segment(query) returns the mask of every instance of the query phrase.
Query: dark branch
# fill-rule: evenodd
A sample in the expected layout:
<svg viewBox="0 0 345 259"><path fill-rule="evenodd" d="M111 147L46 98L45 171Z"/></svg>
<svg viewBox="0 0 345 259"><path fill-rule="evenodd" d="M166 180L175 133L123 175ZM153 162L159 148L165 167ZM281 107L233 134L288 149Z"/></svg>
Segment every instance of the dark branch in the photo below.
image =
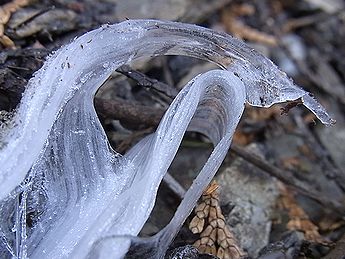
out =
<svg viewBox="0 0 345 259"><path fill-rule="evenodd" d="M163 94L168 97L172 99L178 94L178 91L174 88L170 86L155 79L150 78L148 77L144 74L138 71L134 70L130 67L128 65L124 65L119 68L116 71L122 74L127 76L127 77L132 79L137 82L137 84L144 87L151 88L158 92Z"/></svg>
<svg viewBox="0 0 345 259"><path fill-rule="evenodd" d="M156 127L159 123L164 113L164 109L156 108L138 104L132 101L128 101L120 98L114 98L110 100L103 99L99 98L95 98L95 106L98 113L102 116L113 119L118 120L126 126L126 128L135 129L141 129L149 127Z"/></svg>

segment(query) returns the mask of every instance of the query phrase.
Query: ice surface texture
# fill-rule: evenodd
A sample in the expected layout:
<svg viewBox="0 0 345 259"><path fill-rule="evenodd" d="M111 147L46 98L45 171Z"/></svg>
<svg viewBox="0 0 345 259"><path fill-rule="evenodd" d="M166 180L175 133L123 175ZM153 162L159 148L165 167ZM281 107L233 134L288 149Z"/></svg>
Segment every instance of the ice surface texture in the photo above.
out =
<svg viewBox="0 0 345 259"><path fill-rule="evenodd" d="M232 135L242 114L245 100L252 105L267 107L275 103L301 98L306 106L325 124L333 123L324 109L306 92L297 86L269 60L240 41L228 35L193 25L151 20L130 20L114 25L105 25L78 38L49 57L43 66L29 82L10 128L2 128L0 158L0 257L61 258L106 257L121 258L126 252L131 241L122 235L137 235L151 212L159 184L175 155L184 133L188 129L204 133L212 140L215 149L185 197L170 224L156 236L151 239L155 242L170 242L220 165L229 147ZM156 132L140 142L123 157L110 148L93 106L94 94L115 69L140 57L152 57L161 55L184 55L207 60L218 64L223 70L210 71L191 80L178 95L163 118ZM156 257L164 254L165 246L154 253Z"/></svg>

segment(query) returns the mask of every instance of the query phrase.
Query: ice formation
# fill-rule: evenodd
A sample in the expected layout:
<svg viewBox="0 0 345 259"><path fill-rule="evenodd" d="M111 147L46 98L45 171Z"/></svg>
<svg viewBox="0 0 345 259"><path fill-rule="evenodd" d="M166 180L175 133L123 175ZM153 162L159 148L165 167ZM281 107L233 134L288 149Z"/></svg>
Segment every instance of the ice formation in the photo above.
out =
<svg viewBox="0 0 345 259"><path fill-rule="evenodd" d="M244 110L244 102L257 106L267 107L275 103L301 98L305 105L325 124L333 123L326 112L308 93L297 86L269 60L240 41L228 35L193 25L152 20L130 20L114 25L105 25L78 38L49 57L43 66L29 82L13 121L1 127L0 156L0 258L120 258L125 255L131 243L147 250L146 253L157 258L164 255L166 247L172 239L219 167L230 145L232 135ZM155 133L145 138L122 157L110 148L93 106L93 98L96 91L117 67L142 57L151 57L160 55L184 55L207 60L218 64L223 70L210 71L191 80L178 95L166 113ZM215 147L213 152L186 195L170 224L158 234L147 241L128 237L138 234L151 212L158 187L176 153L186 129L201 132L210 138Z"/></svg>

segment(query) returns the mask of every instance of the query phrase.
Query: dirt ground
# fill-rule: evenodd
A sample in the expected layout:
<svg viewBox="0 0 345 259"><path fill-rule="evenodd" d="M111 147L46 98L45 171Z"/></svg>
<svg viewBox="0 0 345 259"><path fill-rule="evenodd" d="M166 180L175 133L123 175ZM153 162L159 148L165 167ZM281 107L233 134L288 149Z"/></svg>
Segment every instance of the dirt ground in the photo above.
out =
<svg viewBox="0 0 345 259"><path fill-rule="evenodd" d="M333 126L325 127L309 112L298 105L292 109L283 105L276 105L268 109L247 107L233 141L233 146L216 177L219 188L212 194L205 194L201 203L214 199L223 214L215 216L218 221L223 217L228 230L227 239L235 250L231 258L345 258L345 126L345 3L341 0L324 1L312 0L264 0L260 1L216 0L141 0L69 1L65 0L19 1L0 1L0 109L3 114L15 111L28 80L42 65L47 55L72 39L105 23L113 24L126 19L147 18L171 20L197 24L234 35L271 59L299 85L314 94L338 122ZM118 152L123 153L144 136L154 131L162 115L182 85L195 75L213 68L212 64L186 57L163 57L136 63L115 72L96 95L95 106L112 145ZM185 136L182 146L169 171L169 177L162 183L155 208L141 235L145 236L154 234L168 223L186 190L205 161L211 150L207 139L195 133L190 133ZM200 249L188 258L213 258L208 253L217 254L222 245L216 242L208 246L203 245L202 237L210 237L205 231L211 220L206 223L203 230L193 233L189 226L197 214L193 213L172 245L170 258L179 254L184 246L193 245ZM164 94L154 89L163 89Z"/></svg>

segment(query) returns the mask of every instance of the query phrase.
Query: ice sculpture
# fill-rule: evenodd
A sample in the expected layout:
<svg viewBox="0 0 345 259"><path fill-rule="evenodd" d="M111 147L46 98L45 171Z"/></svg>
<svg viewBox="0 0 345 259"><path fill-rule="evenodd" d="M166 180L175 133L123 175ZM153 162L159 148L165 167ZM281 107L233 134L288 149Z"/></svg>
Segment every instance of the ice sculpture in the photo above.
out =
<svg viewBox="0 0 345 259"><path fill-rule="evenodd" d="M242 114L245 101L256 106L267 107L275 103L301 98L305 105L325 124L333 123L326 112L308 93L294 85L272 62L243 43L228 35L193 25L152 20L130 20L114 25L105 25L78 38L49 57L43 66L29 82L17 112L9 126L1 126L0 155L0 257L37 258L110 258L120 258L125 255L131 242L142 247L151 247L147 253L156 257L163 256L167 245L172 239L219 167L230 145L232 135ZM204 59L218 64L223 70L210 71L191 80L178 95L165 115L155 133L144 139L123 157L110 148L93 106L93 98L96 91L115 69L141 57L151 57L160 55L184 55ZM174 157L186 129L203 132L212 140L215 148L199 175L187 193L170 224L156 236L147 241L127 237L137 235L151 212L159 184Z"/></svg>

